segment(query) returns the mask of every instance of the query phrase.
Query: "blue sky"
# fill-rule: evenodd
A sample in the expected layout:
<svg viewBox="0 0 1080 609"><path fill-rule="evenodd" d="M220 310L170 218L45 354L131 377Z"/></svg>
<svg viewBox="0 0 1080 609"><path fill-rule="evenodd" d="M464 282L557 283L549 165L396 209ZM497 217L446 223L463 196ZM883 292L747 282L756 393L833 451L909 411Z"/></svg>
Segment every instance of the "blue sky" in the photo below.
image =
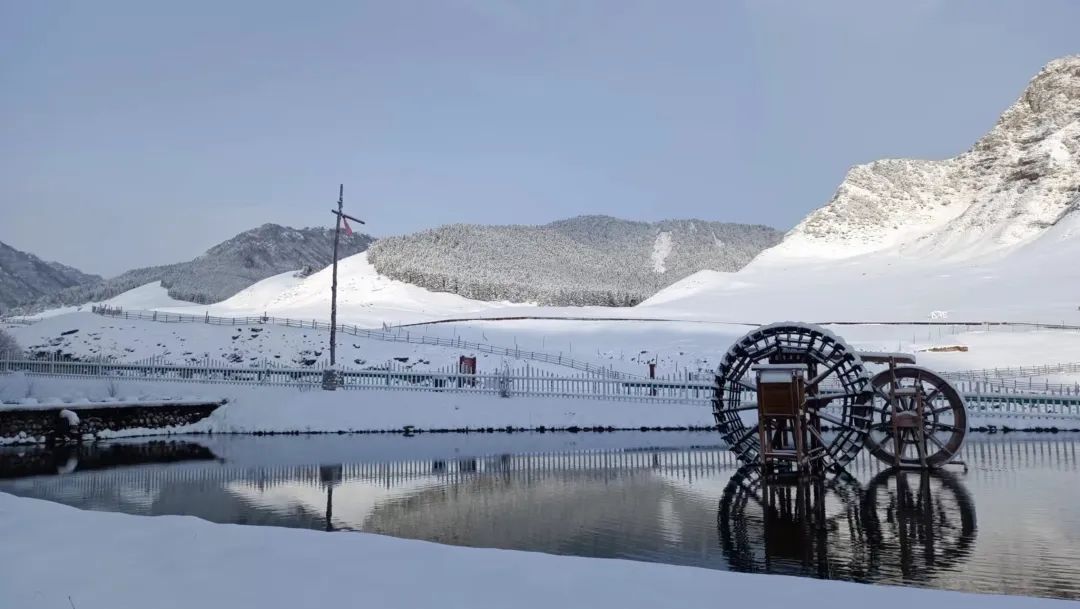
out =
<svg viewBox="0 0 1080 609"><path fill-rule="evenodd" d="M346 184L346 207L379 236L456 222L539 223L583 213L602 213L634 219L688 218L763 223L787 229L828 199L851 165L884 157L942 158L962 152L987 130L1045 62L1079 50L1080 3L1067 1L725 2L410 0L378 2L155 2L131 1L43 2L0 2L0 241L95 273L114 274L135 266L185 260L239 231L267 222L301 226L327 224L339 181Z"/></svg>

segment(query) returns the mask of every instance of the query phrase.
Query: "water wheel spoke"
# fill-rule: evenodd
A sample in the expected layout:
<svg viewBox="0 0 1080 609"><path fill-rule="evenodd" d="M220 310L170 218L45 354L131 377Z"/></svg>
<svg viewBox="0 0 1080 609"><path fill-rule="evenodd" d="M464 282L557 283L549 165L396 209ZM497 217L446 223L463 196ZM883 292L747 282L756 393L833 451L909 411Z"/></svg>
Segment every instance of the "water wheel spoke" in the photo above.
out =
<svg viewBox="0 0 1080 609"><path fill-rule="evenodd" d="M728 379L733 383L747 390L757 392L757 386L745 381L741 379Z"/></svg>
<svg viewBox="0 0 1080 609"><path fill-rule="evenodd" d="M851 398L856 398L860 395L858 393L840 392L827 392L805 397L808 404L812 403L817 404L817 403L826 402L838 399ZM816 408L820 408L822 406L813 406Z"/></svg>
<svg viewBox="0 0 1080 609"><path fill-rule="evenodd" d="M848 430L859 432L860 431L841 419L834 416L828 412L819 410L817 414L820 418Z"/></svg>
<svg viewBox="0 0 1080 609"><path fill-rule="evenodd" d="M832 363L823 371L813 378L808 381L806 385L808 389L816 386L834 372L842 365L846 362L846 358L842 357Z"/></svg>
<svg viewBox="0 0 1080 609"><path fill-rule="evenodd" d="M736 440L731 443L732 448L736 447L740 445L747 440L753 438L758 431L760 425L756 424L755 425L745 430L745 432Z"/></svg>
<svg viewBox="0 0 1080 609"><path fill-rule="evenodd" d="M737 406L731 407L727 407L721 409L725 412L739 412L751 410L755 410L759 407L756 401L753 402L745 401L743 402L739 402Z"/></svg>
<svg viewBox="0 0 1080 609"><path fill-rule="evenodd" d="M885 448L888 444L894 443L894 438L892 434L888 434L880 443L879 446L882 450L888 452ZM893 455L895 452L895 445L894 447Z"/></svg>
<svg viewBox="0 0 1080 609"><path fill-rule="evenodd" d="M886 401L886 403L892 403L892 397L887 393L883 392L883 387L876 386L872 388L875 393Z"/></svg>
<svg viewBox="0 0 1080 609"><path fill-rule="evenodd" d="M829 444L815 427L812 426L808 428L811 435L815 437L820 443L820 446L815 449L822 450L831 457L835 458L830 450L831 446Z"/></svg>
<svg viewBox="0 0 1080 609"><path fill-rule="evenodd" d="M931 404L938 396L942 394L942 388L936 388L924 398L924 404Z"/></svg>
<svg viewBox="0 0 1080 609"><path fill-rule="evenodd" d="M934 415L938 415L944 412L953 410L953 405L950 403L946 405L939 408L933 409L929 412Z"/></svg>
<svg viewBox="0 0 1080 609"><path fill-rule="evenodd" d="M948 455L952 457L952 451L947 448L945 444L940 441L934 434L927 434L926 437L935 444L943 451Z"/></svg>

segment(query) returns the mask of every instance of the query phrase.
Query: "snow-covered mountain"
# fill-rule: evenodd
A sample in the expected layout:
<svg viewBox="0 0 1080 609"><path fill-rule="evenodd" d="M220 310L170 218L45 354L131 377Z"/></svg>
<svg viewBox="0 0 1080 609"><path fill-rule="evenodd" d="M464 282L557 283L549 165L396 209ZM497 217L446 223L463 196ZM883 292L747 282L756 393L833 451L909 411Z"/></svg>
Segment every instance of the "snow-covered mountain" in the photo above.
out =
<svg viewBox="0 0 1080 609"><path fill-rule="evenodd" d="M47 262L33 255L16 249L0 242L0 313L7 309L62 290L74 286L84 285L101 281L100 277L83 273L76 269L54 262Z"/></svg>
<svg viewBox="0 0 1080 609"><path fill-rule="evenodd" d="M368 258L380 274L432 290L457 294L474 300L524 302L563 306L599 305L606 306L632 306L674 282L703 269L731 271L741 268L762 250L777 243L781 234L770 227L689 220L670 220L654 223L628 221L605 216L581 216L540 226L488 226L455 224L404 236L382 239L371 248Z"/></svg>
<svg viewBox="0 0 1080 609"><path fill-rule="evenodd" d="M158 282L168 290L168 296L174 299L198 303L219 302L264 279L286 272L305 268L312 272L322 269L332 262L332 229L318 228L297 229L273 224L264 225L242 233L209 249L206 253L188 262L135 269L110 279L61 291L36 300L31 307L23 307L28 313L45 309L103 301L141 286ZM339 255L343 258L366 250L373 238L357 233L351 236L342 236Z"/></svg>
<svg viewBox="0 0 1080 609"><path fill-rule="evenodd" d="M881 160L852 168L830 201L790 231L781 244L762 255L754 266L846 258L885 250L901 256L930 261L983 259L1003 255L1020 245L1033 241L1080 204L1080 55L1053 60L1035 76L1018 100L1004 112L995 126L968 151L956 157L940 161L897 159Z"/></svg>
<svg viewBox="0 0 1080 609"><path fill-rule="evenodd" d="M651 314L701 318L721 304L727 318L765 322L787 318L856 321L905 319L1001 320L1080 324L1080 159L1080 55L1054 60L1035 76L1018 101L1006 110L995 126L966 153L943 161L885 160L853 168L829 204L811 214L776 245L736 273L698 273L666 289L642 304Z"/></svg>

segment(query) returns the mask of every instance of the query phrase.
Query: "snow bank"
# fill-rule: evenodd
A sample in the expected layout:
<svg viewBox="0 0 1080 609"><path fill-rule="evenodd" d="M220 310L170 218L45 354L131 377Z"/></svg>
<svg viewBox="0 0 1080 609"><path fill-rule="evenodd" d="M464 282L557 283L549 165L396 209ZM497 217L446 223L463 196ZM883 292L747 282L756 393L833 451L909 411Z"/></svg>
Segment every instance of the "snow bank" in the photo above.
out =
<svg viewBox="0 0 1080 609"><path fill-rule="evenodd" d="M247 388L241 392L230 392L229 403L203 421L192 426L193 430L218 432L399 430L409 426L420 429L506 428L528 428L611 427L629 429L644 427L705 427L714 425L711 408L699 405L655 404L558 398L521 397L503 398L488 395L442 394L427 392L364 390L331 392L267 388Z"/></svg>
<svg viewBox="0 0 1080 609"><path fill-rule="evenodd" d="M873 606L879 609L907 609L920 606L947 606L957 609L1067 607L1066 601L957 593L774 576L752 575L630 561L570 557L502 550L465 548L359 533L325 533L296 529L214 524L191 517L147 517L84 511L54 503L0 494L0 537L5 540L4 560L0 561L0 605L25 609L65 607L152 607L156 609L189 609L193 607L248 607L264 609L341 606L465 608L638 607L714 607L719 599L766 608L797 606L809 598L834 606Z"/></svg>

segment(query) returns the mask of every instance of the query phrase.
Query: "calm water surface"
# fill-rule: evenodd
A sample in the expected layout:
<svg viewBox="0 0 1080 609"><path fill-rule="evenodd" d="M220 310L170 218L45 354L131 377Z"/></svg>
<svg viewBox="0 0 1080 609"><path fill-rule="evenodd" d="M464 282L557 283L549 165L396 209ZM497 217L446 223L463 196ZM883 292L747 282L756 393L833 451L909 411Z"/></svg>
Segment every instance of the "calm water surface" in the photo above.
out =
<svg viewBox="0 0 1080 609"><path fill-rule="evenodd" d="M453 544L691 565L715 569L773 573L971 591L1080 599L1080 487L1076 456L1080 435L974 435L963 448L966 465L930 475L888 472L871 459L857 460L848 475L825 483L763 484L752 470L742 469L711 433L590 434L250 437L242 436L106 443L65 452L0 448L0 491L91 509L150 515L183 514L218 522L377 533Z"/></svg>

